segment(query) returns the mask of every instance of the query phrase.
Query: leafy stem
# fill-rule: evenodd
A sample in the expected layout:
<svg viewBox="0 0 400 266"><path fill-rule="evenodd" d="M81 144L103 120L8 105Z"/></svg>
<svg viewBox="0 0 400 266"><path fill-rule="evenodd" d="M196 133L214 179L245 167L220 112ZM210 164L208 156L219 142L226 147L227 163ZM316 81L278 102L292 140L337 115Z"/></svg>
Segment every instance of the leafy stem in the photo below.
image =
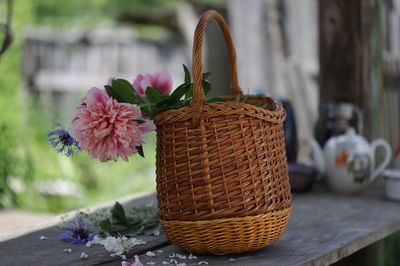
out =
<svg viewBox="0 0 400 266"><path fill-rule="evenodd" d="M147 87L144 95L139 94L128 81L121 79L114 79L110 85L105 85L105 88L109 96L115 99L119 102L123 102L138 105L141 111L143 117L149 117L153 119L160 113L168 110L177 109L189 105L193 97L193 84L191 74L188 68L183 64L184 74L184 83L177 87L170 95L164 94L155 88ZM206 79L212 74L209 72L203 74L203 82L204 94L207 95L211 90L211 83ZM226 100L219 98L212 98L207 101L207 103L222 102Z"/></svg>
<svg viewBox="0 0 400 266"><path fill-rule="evenodd" d="M123 207L119 202L116 202L111 210L112 216L100 222L99 226L101 230L104 235L120 235L122 234L127 236L150 235L158 235L161 229L158 216L156 207L154 205L143 207L139 207L133 208L131 212L127 213Z"/></svg>

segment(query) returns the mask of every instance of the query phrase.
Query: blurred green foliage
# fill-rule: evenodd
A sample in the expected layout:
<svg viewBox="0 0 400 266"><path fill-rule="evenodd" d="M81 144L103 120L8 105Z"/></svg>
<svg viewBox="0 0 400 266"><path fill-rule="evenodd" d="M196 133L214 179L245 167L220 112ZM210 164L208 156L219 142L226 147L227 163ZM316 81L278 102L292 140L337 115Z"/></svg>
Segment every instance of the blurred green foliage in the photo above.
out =
<svg viewBox="0 0 400 266"><path fill-rule="evenodd" d="M14 0L13 27L14 42L11 47L0 59L0 195L0 208L22 208L39 211L61 212L66 210L98 203L136 192L155 188L155 134L150 134L146 140L145 151L146 159L134 155L129 163L121 162L112 162L104 163L88 158L86 153L76 154L71 158L67 158L53 150L47 140L46 134L56 120L57 112L50 114L43 112L24 90L20 63L22 54L22 35L26 27L32 24L66 28L71 27L89 28L99 24L116 24L116 18L123 13L128 12L148 16L173 9L181 0L120 0L116 1L108 0L71 0L65 1L43 0ZM38 181L57 179L67 180L78 186L80 192L74 195L62 196L40 193L35 189ZM4 17L6 1L0 1L0 20ZM16 189L12 184L15 180L23 184L22 188Z"/></svg>
<svg viewBox="0 0 400 266"><path fill-rule="evenodd" d="M16 5L27 5L26 9L30 9L32 16L30 23L55 27L75 26L88 27L102 23L112 23L120 16L126 13L142 16L151 16L158 15L162 12L164 13L170 11L175 8L177 4L184 0L87 0L83 1L79 0L57 1L47 0L34 0L28 1L16 0Z"/></svg>

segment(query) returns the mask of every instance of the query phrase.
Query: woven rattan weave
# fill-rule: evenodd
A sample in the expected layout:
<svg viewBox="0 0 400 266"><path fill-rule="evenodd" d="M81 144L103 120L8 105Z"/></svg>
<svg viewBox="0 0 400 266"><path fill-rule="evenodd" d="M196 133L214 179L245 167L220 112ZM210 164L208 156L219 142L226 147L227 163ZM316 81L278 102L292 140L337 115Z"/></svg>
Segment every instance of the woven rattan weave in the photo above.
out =
<svg viewBox="0 0 400 266"><path fill-rule="evenodd" d="M161 113L154 119L157 129L157 193L159 212L164 229L170 241L193 253L204 253L209 252L217 254L237 253L261 248L279 238L286 226L291 206L291 199L286 159L284 135L282 123L285 117L285 113L279 101L262 95L254 96L244 96L238 84L235 50L229 30L225 21L216 11L210 10L202 15L195 30L193 49L193 59L194 95L190 106ZM227 98L231 101L206 104L202 84L202 49L203 37L206 24L211 18L217 21L224 35L230 57L232 92L233 96ZM247 103L233 101L238 96ZM265 108L255 107L262 104Z"/></svg>

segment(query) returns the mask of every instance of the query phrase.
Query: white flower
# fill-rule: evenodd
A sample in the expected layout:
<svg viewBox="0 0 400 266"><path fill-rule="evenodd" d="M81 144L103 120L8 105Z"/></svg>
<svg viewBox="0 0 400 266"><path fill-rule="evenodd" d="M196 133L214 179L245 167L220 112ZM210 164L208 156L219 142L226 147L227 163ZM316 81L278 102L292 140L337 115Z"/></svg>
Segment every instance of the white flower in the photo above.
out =
<svg viewBox="0 0 400 266"><path fill-rule="evenodd" d="M140 261L138 256L136 255L134 256L135 262L130 266L143 266L143 265Z"/></svg>
<svg viewBox="0 0 400 266"><path fill-rule="evenodd" d="M94 244L102 245L103 241L102 237L101 239L97 234L96 236L94 236L93 240L92 240L87 243L91 242L89 243Z"/></svg>
<svg viewBox="0 0 400 266"><path fill-rule="evenodd" d="M188 257L189 260L193 259L197 259L197 256L195 256L190 253Z"/></svg>
<svg viewBox="0 0 400 266"><path fill-rule="evenodd" d="M133 245L139 245L146 244L146 242L140 239L132 238L131 237L131 241Z"/></svg>
<svg viewBox="0 0 400 266"><path fill-rule="evenodd" d="M175 258L175 253L170 254L172 255L168 255L169 258Z"/></svg>
<svg viewBox="0 0 400 266"><path fill-rule="evenodd" d="M87 254L84 252L82 252L80 256L81 259L85 259L88 258L88 254Z"/></svg>
<svg viewBox="0 0 400 266"><path fill-rule="evenodd" d="M177 258L185 260L186 259L186 255L184 255L176 253L177 254L175 254Z"/></svg>
<svg viewBox="0 0 400 266"><path fill-rule="evenodd" d="M122 260L126 260L126 256L124 255L122 255L120 256Z"/></svg>
<svg viewBox="0 0 400 266"><path fill-rule="evenodd" d="M153 261L149 261L151 262L147 262L146 264L151 265L155 265L155 262Z"/></svg>
<svg viewBox="0 0 400 266"><path fill-rule="evenodd" d="M162 253L163 253L163 250L157 250L157 252Z"/></svg>
<svg viewBox="0 0 400 266"><path fill-rule="evenodd" d="M150 257L154 257L157 255L153 252L151 251L147 251L149 252L146 252L146 255Z"/></svg>
<svg viewBox="0 0 400 266"><path fill-rule="evenodd" d="M114 254L114 256L120 256L124 253L129 251L130 249L136 245L141 245L147 243L142 240L134 238L127 238L126 236L118 237L114 237L110 236L104 239L101 238L97 236L95 236L93 240L88 242L90 247L92 244L103 245L106 250Z"/></svg>
<svg viewBox="0 0 400 266"><path fill-rule="evenodd" d="M91 247L92 243L93 242L89 241L86 243L86 247Z"/></svg>
<svg viewBox="0 0 400 266"><path fill-rule="evenodd" d="M47 240L49 238L43 235L41 237L40 235L40 240Z"/></svg>
<svg viewBox="0 0 400 266"><path fill-rule="evenodd" d="M202 264L208 265L208 262L206 261L201 261L197 264L199 265L203 265Z"/></svg>
<svg viewBox="0 0 400 266"><path fill-rule="evenodd" d="M175 265L177 266L186 266L186 263L182 262L177 264Z"/></svg>
<svg viewBox="0 0 400 266"><path fill-rule="evenodd" d="M63 252L71 253L72 251L72 249L70 248L68 249L64 249Z"/></svg>
<svg viewBox="0 0 400 266"><path fill-rule="evenodd" d="M232 262L236 260L234 258L230 258L229 261Z"/></svg>
<svg viewBox="0 0 400 266"><path fill-rule="evenodd" d="M169 262L165 261L162 262L163 265L166 265L171 264Z"/></svg>
<svg viewBox="0 0 400 266"><path fill-rule="evenodd" d="M124 236L120 238L111 237L107 237L102 244L104 245L105 249L109 252L116 253L114 254L121 255L126 251L130 250L131 246L132 248L132 243Z"/></svg>

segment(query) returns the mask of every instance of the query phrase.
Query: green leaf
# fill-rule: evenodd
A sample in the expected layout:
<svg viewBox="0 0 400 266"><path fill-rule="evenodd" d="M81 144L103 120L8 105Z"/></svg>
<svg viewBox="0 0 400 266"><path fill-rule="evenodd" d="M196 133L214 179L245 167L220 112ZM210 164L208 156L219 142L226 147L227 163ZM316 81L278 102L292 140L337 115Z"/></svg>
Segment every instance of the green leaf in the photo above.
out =
<svg viewBox="0 0 400 266"><path fill-rule="evenodd" d="M191 83L190 82L189 87L186 92L185 95L185 100L189 99L189 101L192 96L193 98L193 83Z"/></svg>
<svg viewBox="0 0 400 266"><path fill-rule="evenodd" d="M124 102L134 104L140 104L141 102L140 98L136 95L138 95L128 81L121 79L116 79L112 81L112 89L117 98L114 98L119 102Z"/></svg>
<svg viewBox="0 0 400 266"><path fill-rule="evenodd" d="M139 124L142 124L146 122L143 120L137 119L133 119L133 121Z"/></svg>
<svg viewBox="0 0 400 266"><path fill-rule="evenodd" d="M102 220L99 224L100 229L105 232L110 233L112 230L112 225L110 220L108 219L104 219L106 220Z"/></svg>
<svg viewBox="0 0 400 266"><path fill-rule="evenodd" d="M128 81L124 79L116 79L117 81L132 89L133 90L134 89L131 83Z"/></svg>
<svg viewBox="0 0 400 266"><path fill-rule="evenodd" d="M227 100L222 98L216 97L214 98L212 98L206 101L207 103L222 102L226 102Z"/></svg>
<svg viewBox="0 0 400 266"><path fill-rule="evenodd" d="M147 87L146 91L146 95L149 102L157 104L158 103L164 99L163 95L156 89L151 87Z"/></svg>
<svg viewBox="0 0 400 266"><path fill-rule="evenodd" d="M176 88L173 92L169 97L170 98L177 99L177 100L181 99L190 88L190 85L186 84L184 84L184 86L180 85L177 89Z"/></svg>
<svg viewBox="0 0 400 266"><path fill-rule="evenodd" d="M126 216L123 206L117 201L114 205L111 211L112 215L112 216L119 224L128 225L129 223L129 222Z"/></svg>
<svg viewBox="0 0 400 266"><path fill-rule="evenodd" d="M143 157L144 158L145 158L143 148L142 146L137 146L136 148L138 151L139 155Z"/></svg>
<svg viewBox="0 0 400 266"><path fill-rule="evenodd" d="M137 103L138 105L148 103L148 101L145 97L140 94L135 90L133 90L133 92L139 103Z"/></svg>
<svg viewBox="0 0 400 266"><path fill-rule="evenodd" d="M152 106L140 107L142 116L144 117L148 117L153 118L158 114L158 110L154 105L153 103Z"/></svg>
<svg viewBox="0 0 400 266"><path fill-rule="evenodd" d="M183 66L185 74L184 82L187 84L191 83L191 74L189 70L186 65L183 64Z"/></svg>
<svg viewBox="0 0 400 266"><path fill-rule="evenodd" d="M142 104L138 106L142 108L143 107L149 107L157 105L154 103L144 103L146 104Z"/></svg>
<svg viewBox="0 0 400 266"><path fill-rule="evenodd" d="M170 109L174 109L180 107L178 106L180 101L180 100L185 93L190 89L190 84L183 84L181 85L173 91L174 92L165 99L157 104L158 107L162 107L162 106L166 107Z"/></svg>
<svg viewBox="0 0 400 266"><path fill-rule="evenodd" d="M203 80L203 86L204 94L207 95L211 90L211 83L205 80Z"/></svg>
<svg viewBox="0 0 400 266"><path fill-rule="evenodd" d="M204 74L203 72L203 80L205 80L213 73L209 72L205 72Z"/></svg>
<svg viewBox="0 0 400 266"><path fill-rule="evenodd" d="M106 85L104 86L106 91L108 95L119 102L121 101L121 100L118 95L114 90L112 87L113 86Z"/></svg>
<svg viewBox="0 0 400 266"><path fill-rule="evenodd" d="M240 95L236 95L235 97L235 101L238 102L240 102L241 98L240 100Z"/></svg>
<svg viewBox="0 0 400 266"><path fill-rule="evenodd" d="M203 85L204 94L207 95L211 90L211 83L208 81L204 80L205 79L204 76L208 77L211 73L212 72L208 72L203 74ZM185 94L185 99L189 99L189 98L193 97L193 83L190 84L190 88Z"/></svg>
<svg viewBox="0 0 400 266"><path fill-rule="evenodd" d="M190 97L190 99L186 99L181 102L180 106L182 107L190 105L191 99Z"/></svg>

